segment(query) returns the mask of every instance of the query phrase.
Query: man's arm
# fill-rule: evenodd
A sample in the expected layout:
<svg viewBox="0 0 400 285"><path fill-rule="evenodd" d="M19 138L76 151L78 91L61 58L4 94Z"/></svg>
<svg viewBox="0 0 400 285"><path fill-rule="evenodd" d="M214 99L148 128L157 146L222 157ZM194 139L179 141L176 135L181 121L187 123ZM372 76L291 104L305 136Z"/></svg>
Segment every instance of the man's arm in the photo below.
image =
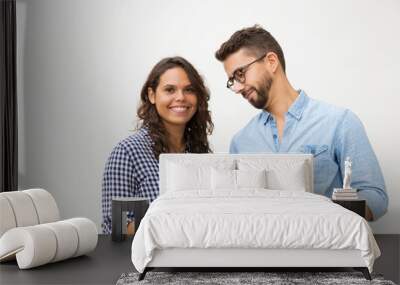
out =
<svg viewBox="0 0 400 285"><path fill-rule="evenodd" d="M358 189L358 194L360 198L366 200L367 208L367 220L375 220L384 215L387 210L388 204L388 197L385 188L385 183L378 161L370 143L362 123L356 115L347 109L336 131L334 145L336 158L343 178L344 176L344 162L346 157L350 157L352 161L352 168L351 187Z"/></svg>

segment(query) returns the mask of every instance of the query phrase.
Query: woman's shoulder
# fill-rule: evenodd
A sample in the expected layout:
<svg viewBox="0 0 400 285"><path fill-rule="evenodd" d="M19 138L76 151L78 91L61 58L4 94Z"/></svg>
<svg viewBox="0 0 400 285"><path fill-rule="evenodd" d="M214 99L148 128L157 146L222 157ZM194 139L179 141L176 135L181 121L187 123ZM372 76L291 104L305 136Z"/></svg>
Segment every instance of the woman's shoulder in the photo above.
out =
<svg viewBox="0 0 400 285"><path fill-rule="evenodd" d="M105 177L114 177L111 175L126 175L128 176L133 175L139 178L139 180L143 178L143 173L148 173L148 169L157 169L152 165L156 165L156 161L153 154L151 142L152 140L145 130L140 129L128 137L118 142L114 147L106 162L105 171Z"/></svg>
<svg viewBox="0 0 400 285"><path fill-rule="evenodd" d="M117 144L114 148L113 152L118 152L124 155L128 156L132 158L138 153L143 153L152 152L152 141L148 133L147 129L143 128L140 128L133 134L117 143Z"/></svg>
<svg viewBox="0 0 400 285"><path fill-rule="evenodd" d="M136 132L122 140L116 145L116 148L121 148L127 151L135 151L147 149L151 149L151 139L146 128L141 128L136 131Z"/></svg>
<svg viewBox="0 0 400 285"><path fill-rule="evenodd" d="M143 128L139 128L135 133L124 139L120 141L117 145L127 148L142 148L151 145L151 138L149 137L147 129Z"/></svg>

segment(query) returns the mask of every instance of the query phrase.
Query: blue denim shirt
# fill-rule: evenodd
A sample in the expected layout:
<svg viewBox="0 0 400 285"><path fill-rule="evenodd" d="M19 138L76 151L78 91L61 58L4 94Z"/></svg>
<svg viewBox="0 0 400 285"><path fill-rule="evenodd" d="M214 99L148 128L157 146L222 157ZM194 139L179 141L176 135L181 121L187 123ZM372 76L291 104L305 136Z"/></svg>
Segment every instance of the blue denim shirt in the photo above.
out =
<svg viewBox="0 0 400 285"><path fill-rule="evenodd" d="M299 95L288 111L285 116L285 124L282 139L279 143L278 132L275 118L268 111L263 111L252 119L249 123L234 136L230 145L230 153L257 153L261 152L272 153L310 153L314 155L314 192L331 198L333 188L341 188L343 183L344 169L344 161L348 155L352 161L352 188L357 188L360 199L365 199L376 220L386 212L388 205L388 197L385 191L385 184L380 167L362 124L358 117L349 110L330 105L310 98L306 95L304 91L300 91Z"/></svg>

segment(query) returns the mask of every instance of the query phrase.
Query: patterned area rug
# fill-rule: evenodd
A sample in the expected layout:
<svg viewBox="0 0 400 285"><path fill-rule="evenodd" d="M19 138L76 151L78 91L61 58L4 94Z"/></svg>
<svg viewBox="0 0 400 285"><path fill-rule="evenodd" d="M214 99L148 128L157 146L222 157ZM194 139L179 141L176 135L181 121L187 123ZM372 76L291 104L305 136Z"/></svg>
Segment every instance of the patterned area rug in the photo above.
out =
<svg viewBox="0 0 400 285"><path fill-rule="evenodd" d="M299 284L326 284L331 285L364 284L395 285L393 281L384 280L382 276L372 274L373 281L366 280L361 272L155 272L149 271L144 280L138 281L139 273L134 273L122 274L117 283L117 285L155 284L159 285L168 284L176 285L191 284L211 284L215 285L219 284L228 285L236 284L240 285L247 284L264 284L273 285L282 284L286 285Z"/></svg>

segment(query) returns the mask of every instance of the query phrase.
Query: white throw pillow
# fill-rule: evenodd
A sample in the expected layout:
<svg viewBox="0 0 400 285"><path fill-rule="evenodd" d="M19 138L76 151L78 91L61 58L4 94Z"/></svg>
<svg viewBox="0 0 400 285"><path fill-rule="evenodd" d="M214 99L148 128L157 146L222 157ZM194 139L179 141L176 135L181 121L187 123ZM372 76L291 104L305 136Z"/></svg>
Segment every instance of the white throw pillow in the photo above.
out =
<svg viewBox="0 0 400 285"><path fill-rule="evenodd" d="M235 190L236 188L236 170L224 169L217 169L213 167L211 169L211 189L214 190L224 189L225 190Z"/></svg>
<svg viewBox="0 0 400 285"><path fill-rule="evenodd" d="M261 169L263 170L236 170L237 180L237 188L267 188L267 173L265 169Z"/></svg>
<svg viewBox="0 0 400 285"><path fill-rule="evenodd" d="M168 191L181 191L197 189L210 189L210 173L209 175L210 168L202 166L193 166L189 167L185 165L174 163L169 163L167 173L168 173L167 182L167 187Z"/></svg>
<svg viewBox="0 0 400 285"><path fill-rule="evenodd" d="M239 170L219 169L211 168L211 186L212 190L227 190L231 191L236 190L243 188L267 188L267 180L266 173L265 169L261 170Z"/></svg>
<svg viewBox="0 0 400 285"><path fill-rule="evenodd" d="M290 159L284 160L270 159L266 160L260 159L238 159L238 166L239 170L259 170L266 169L267 188L274 190L305 191L307 191L310 183L307 178L307 175L310 170L306 162L305 161L291 160Z"/></svg>
<svg viewBox="0 0 400 285"><path fill-rule="evenodd" d="M220 169L235 169L235 161L232 159L209 159L206 157L203 158L198 153L196 158L202 158L202 159L197 159L189 158L193 155L179 155L173 160L168 161L165 166L166 170L165 183L166 192L173 191L198 190L205 191L211 191L211 168Z"/></svg>
<svg viewBox="0 0 400 285"><path fill-rule="evenodd" d="M292 168L280 169L272 169L267 171L267 178L268 184L267 189L279 190L300 191L306 191L307 184L306 177L304 169L304 164L302 163L300 164L295 164Z"/></svg>

